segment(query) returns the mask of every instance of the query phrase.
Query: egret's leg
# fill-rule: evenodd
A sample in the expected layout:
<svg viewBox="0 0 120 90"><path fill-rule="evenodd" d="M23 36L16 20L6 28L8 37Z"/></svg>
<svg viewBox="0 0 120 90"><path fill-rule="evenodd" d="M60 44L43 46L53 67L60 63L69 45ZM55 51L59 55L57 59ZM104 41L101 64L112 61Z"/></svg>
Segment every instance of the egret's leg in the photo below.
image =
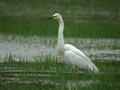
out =
<svg viewBox="0 0 120 90"><path fill-rule="evenodd" d="M74 70L72 66L72 74L74 77Z"/></svg>

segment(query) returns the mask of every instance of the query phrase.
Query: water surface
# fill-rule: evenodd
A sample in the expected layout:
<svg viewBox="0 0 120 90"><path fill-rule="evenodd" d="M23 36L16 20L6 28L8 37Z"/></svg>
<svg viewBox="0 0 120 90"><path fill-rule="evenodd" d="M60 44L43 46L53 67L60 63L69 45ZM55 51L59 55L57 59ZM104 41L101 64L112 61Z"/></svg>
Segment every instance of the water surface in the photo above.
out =
<svg viewBox="0 0 120 90"><path fill-rule="evenodd" d="M0 61L4 60L5 58L10 56L11 55L16 59L14 60L19 60L20 58L24 59L24 58L28 60L34 60L34 57L38 58L43 57L50 56L54 58L55 57L57 57L56 52L56 48L57 38L55 37L40 37L36 36L28 37L20 36L4 35L0 35ZM118 39L95 39L77 38L65 38L65 43L67 43L71 44L75 46L82 51L90 58L93 60L96 58L102 60L120 60L120 40Z"/></svg>

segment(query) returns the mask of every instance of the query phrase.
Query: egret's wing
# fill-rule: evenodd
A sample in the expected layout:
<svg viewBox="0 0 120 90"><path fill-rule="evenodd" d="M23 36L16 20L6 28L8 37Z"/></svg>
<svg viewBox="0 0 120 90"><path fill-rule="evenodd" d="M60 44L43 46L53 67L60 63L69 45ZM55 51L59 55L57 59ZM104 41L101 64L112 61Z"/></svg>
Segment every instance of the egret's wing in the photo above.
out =
<svg viewBox="0 0 120 90"><path fill-rule="evenodd" d="M85 57L84 59L84 57L77 54L71 51L65 51L64 58L66 63L73 66L77 67L81 69L84 69L90 71L94 71L96 73L100 72L99 71L96 66L91 62L93 61L89 61L89 63L86 59Z"/></svg>
<svg viewBox="0 0 120 90"><path fill-rule="evenodd" d="M85 58L85 60L90 61L91 61L84 53L72 45L68 44L64 44L66 45L64 46L66 51L68 50L73 52L76 53L76 54L81 56Z"/></svg>
<svg viewBox="0 0 120 90"><path fill-rule="evenodd" d="M65 51L64 58L66 63L73 66L78 67L81 69L83 69L93 71L93 67L91 63L90 64L87 60L86 61L84 57L77 54L71 51Z"/></svg>

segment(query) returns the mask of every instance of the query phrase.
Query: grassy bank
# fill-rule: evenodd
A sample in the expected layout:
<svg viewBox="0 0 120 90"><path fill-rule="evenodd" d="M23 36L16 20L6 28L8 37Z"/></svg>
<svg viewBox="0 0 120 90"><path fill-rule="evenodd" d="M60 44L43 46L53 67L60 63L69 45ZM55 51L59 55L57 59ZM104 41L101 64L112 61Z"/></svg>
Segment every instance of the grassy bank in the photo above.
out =
<svg viewBox="0 0 120 90"><path fill-rule="evenodd" d="M5 18L1 18L0 23L0 32L5 34L22 35L30 35L47 36L57 36L58 28L58 22L52 21L47 21L44 19L41 20L40 18L38 19L33 19L19 18L3 17ZM97 22L81 23L76 23L69 21L70 22L66 21L65 22L65 28L64 35L67 37L74 37L91 38L120 38L120 31L119 29L120 25L115 23L103 23Z"/></svg>
<svg viewBox="0 0 120 90"><path fill-rule="evenodd" d="M23 1L14 0L11 2L10 2L7 0L1 0L0 3L0 29L0 33L18 35L30 35L49 36L57 36L58 23L54 21L46 21L45 19L50 16L56 12L58 12L62 14L65 21L65 36L68 37L73 37L92 38L120 38L120 32L119 27L120 29L119 12L119 1L115 0L117 1L111 0L112 1L104 0L105 1L93 0L92 1L86 0L87 1L79 0L76 1L72 0L68 1L54 0L52 2L49 0L44 1L40 0L36 1L32 0L28 1L29 0L21 0Z"/></svg>

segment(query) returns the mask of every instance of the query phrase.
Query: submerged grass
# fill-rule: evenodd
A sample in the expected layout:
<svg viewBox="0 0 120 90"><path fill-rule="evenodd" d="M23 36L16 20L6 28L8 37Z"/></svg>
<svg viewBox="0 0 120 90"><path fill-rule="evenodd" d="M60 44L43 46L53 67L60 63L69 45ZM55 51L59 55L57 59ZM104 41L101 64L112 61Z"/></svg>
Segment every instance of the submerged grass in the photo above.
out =
<svg viewBox="0 0 120 90"><path fill-rule="evenodd" d="M51 60L51 58L47 56L45 61L39 60L35 60L34 62L24 61L16 61L10 57L8 61L1 62L0 65L0 73L1 71L0 77L1 77L0 81L2 85L0 89L3 90L3 89L10 90L17 90L15 89L19 87L19 90L38 90L42 89L53 90L60 90L72 89L79 90L77 89L86 90L93 90L94 88L98 88L98 90L113 90L114 87L114 90L119 90L120 84L119 85L120 79L119 81L120 72L119 67L120 69L120 62L100 62L97 60L94 61L94 62L100 70L101 72L98 74L91 74L78 72L77 68L75 72L75 75L73 76L71 72L71 68L62 62L59 62L55 60Z"/></svg>

